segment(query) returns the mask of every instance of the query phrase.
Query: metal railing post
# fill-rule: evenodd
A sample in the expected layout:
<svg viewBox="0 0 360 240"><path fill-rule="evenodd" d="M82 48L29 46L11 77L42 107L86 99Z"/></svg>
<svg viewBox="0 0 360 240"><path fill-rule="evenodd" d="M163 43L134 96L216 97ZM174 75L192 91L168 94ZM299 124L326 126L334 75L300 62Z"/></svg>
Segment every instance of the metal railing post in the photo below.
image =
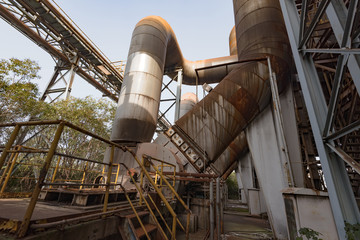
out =
<svg viewBox="0 0 360 240"><path fill-rule="evenodd" d="M11 158L10 159L8 165L10 165L10 169L9 167L8 172L5 179L3 183L3 185L0 191L0 193L3 193L4 192L8 182L11 176L11 172L13 171L17 158L19 154L19 152L17 152L16 151L15 156L12 154L13 157ZM19 150L22 148L18 146L17 147L16 145L15 150ZM11 162L11 166L10 164Z"/></svg>
<svg viewBox="0 0 360 240"><path fill-rule="evenodd" d="M220 218L221 226L220 224L221 230L221 234L225 233L224 232L224 202L223 187L224 186L223 184L220 188Z"/></svg>
<svg viewBox="0 0 360 240"><path fill-rule="evenodd" d="M189 212L187 213L187 217L186 232L186 240L190 239L189 238L189 232L190 218L191 213Z"/></svg>
<svg viewBox="0 0 360 240"><path fill-rule="evenodd" d="M46 176L50 167L52 159L63 131L65 124L64 122L60 122L55 134L54 139L52 142L44 163L42 168L40 171L39 179L32 194L32 196L24 217L24 218L19 229L18 236L20 238L25 236L29 226L32 215L42 187Z"/></svg>
<svg viewBox="0 0 360 240"><path fill-rule="evenodd" d="M81 184L84 184L86 176L86 172L88 167L88 162L86 162L83 175L82 177ZM81 185L79 189L81 190L83 187L83 185Z"/></svg>
<svg viewBox="0 0 360 240"><path fill-rule="evenodd" d="M144 176L144 172L142 169L140 172L140 186L142 189L143 185ZM142 204L142 198L140 198L139 203L140 207ZM142 158L142 164L144 164L144 158Z"/></svg>
<svg viewBox="0 0 360 240"><path fill-rule="evenodd" d="M8 163L5 168L1 177L0 178L0 187L6 178L6 175L9 170L10 166L10 164L12 161L15 155L15 154L16 153L12 152L9 159Z"/></svg>
<svg viewBox="0 0 360 240"><path fill-rule="evenodd" d="M151 239L143 223L134 206L129 197L125 188L121 185L120 186L124 192L127 200L129 203L138 221L146 236L148 240L152 240ZM136 234L135 232L134 234Z"/></svg>
<svg viewBox="0 0 360 240"><path fill-rule="evenodd" d="M57 172L59 168L61 157L62 156L58 156L58 160L54 170L52 178L51 183L55 183L54 182L56 178ZM50 188L53 188L53 186L50 186Z"/></svg>
<svg viewBox="0 0 360 240"><path fill-rule="evenodd" d="M173 215L173 219L172 232L172 238L170 239L175 240L176 238L176 229L177 219L176 214L174 217Z"/></svg>
<svg viewBox="0 0 360 240"><path fill-rule="evenodd" d="M5 162L6 158L8 154L8 152L15 141L16 138L18 134L21 127L21 126L17 124L10 137L1 155L0 160L0 170L1 170Z"/></svg>
<svg viewBox="0 0 360 240"><path fill-rule="evenodd" d="M110 185L112 173L112 167L114 155L114 151L115 147L116 146L112 145L111 148L110 160L108 170L106 184L106 190L105 197L104 201L103 212L106 212L107 210L107 208L109 196Z"/></svg>
<svg viewBox="0 0 360 240"><path fill-rule="evenodd" d="M209 208L210 216L210 240L214 240L214 195L213 190L214 186L213 181L210 181L210 185L209 189L210 193L210 210Z"/></svg>
<svg viewBox="0 0 360 240"><path fill-rule="evenodd" d="M220 178L217 178L216 181L216 221L217 235L217 239L219 240L221 239L220 226Z"/></svg>
<svg viewBox="0 0 360 240"><path fill-rule="evenodd" d="M143 194L141 187L140 188L131 174L130 177L132 180L134 184L134 185L138 192L140 196L140 199L143 199L144 202L152 217L159 229L165 240L169 239L167 238L165 233L163 230L149 204ZM150 200L152 201L152 202L156 209L157 208L155 202L154 203L150 195L148 195ZM129 169L125 164L121 163L120 164L124 166L127 171L129 171ZM124 192L125 190L122 185L119 186L122 188ZM159 215L162 217L161 213L162 212L158 211ZM133 155L135 159L136 156L137 155ZM131 153L134 153L130 151L128 151ZM165 221L165 225L167 225L166 223ZM171 233L170 229L169 232ZM138 159L135 160L138 161Z"/></svg>

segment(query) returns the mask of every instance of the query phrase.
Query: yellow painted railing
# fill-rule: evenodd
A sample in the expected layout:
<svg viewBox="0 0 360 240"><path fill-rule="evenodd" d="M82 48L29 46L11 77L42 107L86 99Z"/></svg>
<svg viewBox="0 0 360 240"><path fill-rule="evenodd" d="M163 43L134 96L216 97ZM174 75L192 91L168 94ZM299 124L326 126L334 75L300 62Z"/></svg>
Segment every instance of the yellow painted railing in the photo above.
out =
<svg viewBox="0 0 360 240"><path fill-rule="evenodd" d="M147 238L150 239L133 203L129 197L125 188L116 181L118 179L121 166L130 171L128 167L122 163L118 164L113 164L115 148L130 152L138 164L141 169L141 177L146 179L153 187L172 217L172 223L170 227L151 195L144 191L142 184L138 184L130 173L130 176L140 196L141 204L145 204L157 227L164 239L168 239L167 235L156 217L160 218L172 239L176 239L176 230L177 224L186 234L186 239L188 239L189 231L190 210L175 190L175 179L176 167L159 159L152 158L149 156L143 156L142 163L137 157L135 153L130 149L110 141L65 121L59 120L56 121L37 121L17 123L1 124L0 127L14 127L13 131L0 156L0 169L4 170L0 179L1 193L5 190L7 182L8 182L17 160L19 153L32 153L45 154L45 158L39 163L33 165L40 168L39 175L36 179L36 184L31 195L31 198L22 221L19 229L17 233L18 237L23 237L27 234L32 216L41 190L43 186L77 186L81 189L85 186L98 186L105 187L105 193L102 214L96 216L101 217L105 217L116 210L108 209L109 195L110 188L119 186L124 192L131 208L134 212ZM107 144L111 149L110 159L109 163L105 163L79 157L66 155L56 152L60 139L65 127L72 129ZM53 139L51 140L49 149L37 149L13 145L22 127L33 126L38 126L51 125L56 126L56 130ZM83 171L80 175L80 179L61 179L57 177L60 170L64 168L61 163L62 157L71 158L85 162L83 169L72 169L75 171ZM180 202L187 212L187 222L185 228L180 222L172 207L160 189L165 186L168 187L174 197ZM98 183L91 184L85 182L86 174L90 172L89 167L89 163L98 164L106 167L108 171L103 170L101 175L106 175L106 184ZM148 165L155 170L158 179L160 177L160 185L154 182L153 178L145 168L144 164ZM166 177L163 174L163 169L169 165L174 168L174 176ZM160 162L160 168L154 164L153 162ZM115 181L111 181L113 174L115 177ZM48 174L50 169L53 169L52 174ZM112 172L116 166L118 170ZM71 180L76 183L67 183ZM171 184L168 179L173 182ZM3 168L6 162L5 168Z"/></svg>
<svg viewBox="0 0 360 240"><path fill-rule="evenodd" d="M189 226L191 211L182 199L178 194L174 187L170 184L164 175L157 169L152 160L157 160L155 161L164 162L159 159L153 158L151 156L143 155L143 163L139 160L134 152L127 148L127 150L131 153L141 169L141 175L146 177L148 181L153 187L160 198L173 218L171 232L170 230L171 235L171 239L176 239L176 226L179 225L182 230L186 233L186 240L189 236ZM156 172L171 191L184 208L187 213L187 221L186 228L182 225L172 207L163 194L161 190L157 185L145 167L149 163L153 167ZM168 164L165 161L164 163Z"/></svg>
<svg viewBox="0 0 360 240"><path fill-rule="evenodd" d="M161 163L156 166L157 170L161 172L162 175L164 171L164 168L172 168L173 170L173 174L171 179L172 181L172 187L175 188L176 178L176 166L172 164L166 163L165 164L162 160ZM155 183L161 190L163 187L167 187L167 185L165 184L163 184L163 180L162 179L156 171L155 178ZM175 197L173 193L172 194L171 200L174 200ZM156 159L153 160L157 161ZM144 160L144 158L142 159ZM144 161L143 162L144 165Z"/></svg>

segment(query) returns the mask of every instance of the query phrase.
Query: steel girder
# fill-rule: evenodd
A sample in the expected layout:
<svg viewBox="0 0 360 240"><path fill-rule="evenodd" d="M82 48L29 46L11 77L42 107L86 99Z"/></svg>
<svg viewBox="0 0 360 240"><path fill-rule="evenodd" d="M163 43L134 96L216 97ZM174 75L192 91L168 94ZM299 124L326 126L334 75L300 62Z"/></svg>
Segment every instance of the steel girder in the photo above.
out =
<svg viewBox="0 0 360 240"><path fill-rule="evenodd" d="M329 0L317 1L318 5L316 12L310 22L306 22L307 6L309 1L301 1L301 10L298 9L294 0L280 0L282 10L294 58L296 67L316 144L328 191L334 217L340 239L345 239L345 221L351 223L356 223L360 222L360 215L350 183L344 162L351 162L351 158L338 147L331 136L336 132L334 126L334 119L337 113L335 108L338 104L340 84L347 66L353 77L353 81L359 93L358 82L359 75L354 76L358 68L357 56L360 52L358 48L353 48L351 35L358 3L358 0L351 0L347 9L342 1ZM307 49L308 43L323 13L326 12L329 19L330 23L335 22L342 23L338 28L331 26L336 36L342 35L345 38L337 39L339 48L331 49L321 49L321 44L314 49ZM328 105L327 103L313 59L314 54L323 52L333 54L337 54L337 64ZM329 16L330 9L342 9L343 19L336 19L339 15L333 14ZM348 133L358 128L358 124L353 124L354 126L344 128L339 134ZM310 26L306 29L305 30L305 26ZM352 165L356 168L357 164Z"/></svg>

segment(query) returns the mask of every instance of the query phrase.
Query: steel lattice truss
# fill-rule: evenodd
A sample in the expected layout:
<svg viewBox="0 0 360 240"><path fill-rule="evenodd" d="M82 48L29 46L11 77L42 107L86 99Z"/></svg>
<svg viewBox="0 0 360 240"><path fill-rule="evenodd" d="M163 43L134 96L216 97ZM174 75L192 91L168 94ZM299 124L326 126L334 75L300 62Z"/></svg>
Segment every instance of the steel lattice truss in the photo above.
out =
<svg viewBox="0 0 360 240"><path fill-rule="evenodd" d="M360 114L359 96L360 90L360 40L360 13L358 0L280 0L281 6L291 45L302 93L308 114L308 120L311 125L314 140L302 138L303 149L309 160L308 148L311 144L316 151L309 151L319 157L329 195L335 221L340 238L345 238L344 221L353 223L360 222L360 214L353 195L359 196L360 190L359 186L360 176L360 134L359 130L360 124L359 118ZM319 161L313 161L317 166Z"/></svg>
<svg viewBox="0 0 360 240"><path fill-rule="evenodd" d="M122 73L116 70L104 56L83 34L52 5L46 0L42 1L28 0L29 1L17 0L2 0L0 7L0 14L2 18L28 37L51 55L61 68L61 70L69 70L74 64L75 72L78 74L92 85L109 97L115 99L120 89L123 77Z"/></svg>
<svg viewBox="0 0 360 240"><path fill-rule="evenodd" d="M41 99L43 100L47 99L51 102L57 99L64 94L69 95L74 77L75 72L98 90L111 99L117 101L123 79L124 71L124 66L123 62L118 62L112 63L105 56L77 26L57 8L47 0L0 0L0 17L18 30L50 54L56 63L55 71ZM158 129L162 131L167 130L169 123L160 111L159 116Z"/></svg>
<svg viewBox="0 0 360 240"><path fill-rule="evenodd" d="M297 1L297 7L300 19L299 43L298 48L301 53L310 56L314 64L328 108L323 132L323 136L330 148L336 152L348 165L348 171L351 175L354 191L358 196L359 192L359 182L360 164L356 161L360 161L360 137L358 129L360 122L359 118L360 110L359 94L360 88L356 87L360 80L359 69L360 57L355 55L360 53L359 47L360 19L358 1L345 1L342 6L348 9L347 15L342 17L342 24L343 36L339 36L339 30L334 29L331 24L328 15L333 19L333 14L332 10L336 6L330 1L309 0L305 1Z"/></svg>

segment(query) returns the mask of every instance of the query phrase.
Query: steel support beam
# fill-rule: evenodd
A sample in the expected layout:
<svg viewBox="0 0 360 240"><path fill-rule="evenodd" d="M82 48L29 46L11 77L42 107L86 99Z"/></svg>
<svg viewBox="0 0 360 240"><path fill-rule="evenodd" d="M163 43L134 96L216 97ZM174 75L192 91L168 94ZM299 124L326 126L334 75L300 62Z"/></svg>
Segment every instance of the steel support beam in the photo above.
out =
<svg viewBox="0 0 360 240"><path fill-rule="evenodd" d="M345 167L344 162L328 148L326 144L323 140L322 133L325 126L326 118L328 110L318 76L312 59L309 54L300 54L298 50L299 46L299 41L300 21L297 9L293 0L280 0L280 3L284 18L294 58L308 113L321 163L327 186L333 214L338 233L340 239L345 239L345 226L344 222L355 223L360 222L360 215L352 190L348 176Z"/></svg>
<svg viewBox="0 0 360 240"><path fill-rule="evenodd" d="M217 239L220 240L221 238L221 219L220 202L220 178L217 178L216 181L216 221Z"/></svg>
<svg viewBox="0 0 360 240"><path fill-rule="evenodd" d="M210 216L210 240L214 240L214 227L215 223L214 218L214 188L213 179L212 181L211 179L209 188L210 194L210 210L209 208Z"/></svg>
<svg viewBox="0 0 360 240"><path fill-rule="evenodd" d="M348 11L343 1L341 0L332 0L326 10L326 14L328 18L332 28L335 36L339 45L342 43L345 31L346 21L348 15ZM347 66L357 89L358 94L360 95L360 55L350 55L348 61ZM357 38L351 40L354 42L358 41L359 36L355 37ZM358 54L360 51L354 52L357 49L352 49L354 53Z"/></svg>

